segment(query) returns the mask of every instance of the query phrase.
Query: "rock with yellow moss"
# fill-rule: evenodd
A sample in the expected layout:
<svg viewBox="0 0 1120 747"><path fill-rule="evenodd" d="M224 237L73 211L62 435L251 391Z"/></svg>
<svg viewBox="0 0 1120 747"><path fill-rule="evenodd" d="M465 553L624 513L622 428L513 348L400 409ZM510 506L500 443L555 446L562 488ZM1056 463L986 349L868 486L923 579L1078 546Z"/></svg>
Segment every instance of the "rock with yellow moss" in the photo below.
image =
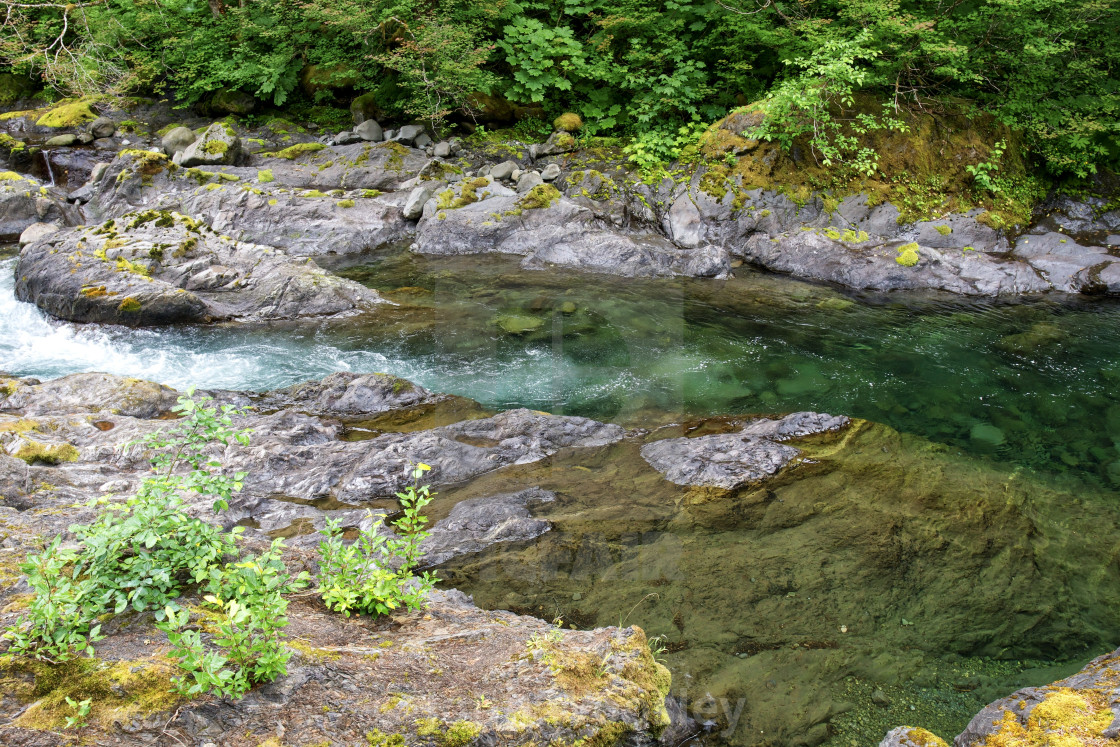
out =
<svg viewBox="0 0 1120 747"><path fill-rule="evenodd" d="M67 203L56 190L32 177L10 171L0 171L0 242L15 242L25 230L37 223L51 223L59 225L74 225L80 222L80 216L76 207Z"/></svg>
<svg viewBox="0 0 1120 747"><path fill-rule="evenodd" d="M1120 736L1120 703L1116 696L1120 683L1120 649L1095 659L1075 675L1046 686L1025 688L984 708L954 741L955 747L1084 747L1116 743Z"/></svg>
<svg viewBox="0 0 1120 747"><path fill-rule="evenodd" d="M418 225L414 252L436 255L498 253L524 256L523 267L540 270L553 264L628 277L681 275L699 277L726 277L731 268L727 252L714 244L686 249L651 231L623 232L596 217L595 211L566 197L551 184L540 184L521 196L487 177L476 177L452 186L427 201Z"/></svg>
<svg viewBox="0 0 1120 747"><path fill-rule="evenodd" d="M16 297L33 303L54 316L73 321L110 323L139 326L219 320L247 321L322 316L372 309L383 301L375 291L322 270L312 263L290 259L271 247L237 241L179 213L149 210L121 216L96 226L58 231L24 247L17 266Z"/></svg>
<svg viewBox="0 0 1120 747"><path fill-rule="evenodd" d="M206 165L211 166L236 164L241 155L241 140L231 126L224 122L215 122L204 132L200 138L185 148L182 152L180 164L185 167Z"/></svg>

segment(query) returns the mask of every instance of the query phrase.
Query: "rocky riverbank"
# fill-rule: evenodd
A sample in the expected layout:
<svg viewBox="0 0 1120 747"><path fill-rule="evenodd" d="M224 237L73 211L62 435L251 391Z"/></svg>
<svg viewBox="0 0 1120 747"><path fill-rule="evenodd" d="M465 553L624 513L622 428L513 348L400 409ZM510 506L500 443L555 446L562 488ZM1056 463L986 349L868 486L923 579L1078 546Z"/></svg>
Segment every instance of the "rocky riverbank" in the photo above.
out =
<svg viewBox="0 0 1120 747"><path fill-rule="evenodd" d="M0 657L2 742L13 745L50 745L107 739L123 745L178 743L236 745L333 743L468 745L590 742L598 745L676 743L692 725L680 712L674 724L666 705L670 673L654 660L644 634L634 627L573 631L513 613L480 611L466 596L452 590L434 592L426 610L377 618L342 618L308 596L295 599L289 611L288 645L296 654L287 676L238 701L182 700L168 692L173 667L166 657L167 642L150 613L120 615L105 622L95 658L57 666L33 660ZM601 445L622 436L620 427L518 411L412 434L387 434L378 441L344 442L332 416L369 418L448 400L392 376L340 376L260 397L217 391L218 400L254 406L245 423L259 436L235 460L249 467L252 478L221 522L249 524L249 545L269 540L270 530L320 527L328 514L354 527L370 520L362 505L386 505L403 482L406 462L429 452L445 483L512 463L538 460L558 449ZM106 493L124 497L135 491L145 457L121 446L165 424L177 393L157 384L90 373L47 382L6 379L0 385L0 477L3 587L0 591L0 625L16 620L29 590L15 568L39 540L95 515L84 500ZM436 527L425 549L430 565L501 542L531 539L548 529L548 522L532 519L525 507L553 497L539 491L460 505ZM88 727L71 737L61 734L67 696L95 700ZM313 534L295 537L286 559L292 569L312 568ZM324 511L309 504L328 497L354 501L348 510Z"/></svg>
<svg viewBox="0 0 1120 747"><path fill-rule="evenodd" d="M517 410L495 413L387 375L339 374L265 394L210 391L218 401L250 408L236 423L253 431L251 443L214 452L229 467L249 472L244 488L218 520L243 526L250 545L287 536L292 569L313 569L313 548L327 517L361 528L374 513L393 514L409 461L429 461L433 485L448 497L432 505L433 535L424 543L425 561L455 583L467 573L522 597L525 585L579 585L583 598L555 609L564 627L507 612L483 612L457 591L438 591L426 612L349 620L327 612L313 597L296 597L289 611L290 646L296 653L289 675L239 701L178 701L164 691L171 671L165 640L147 614L112 618L93 661L68 668L0 659L6 744L57 745L63 698L98 693L90 733L118 744L154 744L171 735L190 744L351 744L366 740L438 745L558 743L677 744L708 722L712 737L738 744L820 744L854 703L820 698L835 677L914 671L922 646L976 651L992 647L1036 645L1079 649L1096 617L1071 598L1063 611L1045 607L1067 572L1051 549L1045 560L1017 538L1040 536L1049 547L1069 542L1086 516L1062 528L1035 512L1045 505L1072 507L1055 496L1035 506L1023 502L1041 488L946 462L937 450L907 445L879 426L811 412L779 418L727 419L648 432L582 418ZM84 501L103 494L128 496L143 476L145 456L121 446L164 426L178 392L157 384L101 374L78 374L54 380L0 378L0 478L3 528L0 624L17 618L28 590L15 568L20 558L45 538L94 516ZM593 607L612 607L603 594L631 598L634 581L666 598L646 603L680 626L680 635L666 637L684 677L670 699L671 682L638 628L594 627ZM725 591L687 619L671 613L680 592L705 595L704 577ZM698 526L714 553L699 556L654 526ZM722 549L736 526L753 537L747 570ZM867 637L896 639L894 654L870 660L858 653ZM988 577L946 609L940 601L968 575ZM711 711L689 685L693 676L727 709ZM773 681L801 669L808 678L803 694ZM934 474L938 488L928 494L907 474ZM1097 564L1095 550L1079 548L1077 573ZM635 498L621 497L621 472L636 475ZM520 578L518 552L542 576ZM727 604L753 613L724 620L719 609ZM719 575L743 583L747 597L718 583ZM557 551L574 554L583 571L557 562ZM992 592L1010 583L1021 583L1016 600ZM898 594L906 578L923 590L917 598ZM877 504L866 497L885 479L891 484ZM866 491L855 499L846 488L857 474ZM645 539L632 555L626 538L637 529ZM719 637L707 640L704 617L712 615ZM819 498L828 485L836 494L826 510ZM605 479L616 503L600 498ZM716 664L724 647L730 647L729 664ZM950 517L964 510L968 527ZM749 693L749 708L733 705ZM1098 584L1097 596L1116 593Z"/></svg>
<svg viewBox="0 0 1120 747"><path fill-rule="evenodd" d="M971 296L1011 296L1049 292L1120 293L1120 210L1104 198L1049 197L1029 224L1013 227L977 208L931 220L904 221L904 209L875 194L857 193L841 198L804 188L758 187L761 176L786 168L776 150L739 137L737 115L715 124L703 141L706 158L654 181L629 170L621 154L608 148L580 150L574 136L560 130L543 143L470 141L459 138L436 142L419 125L387 130L357 111L354 130L318 135L279 119L247 128L229 120L158 129L174 113L152 105L125 128L109 118L48 128L43 111L4 114L0 151L11 167L25 171L40 162L65 175L59 186L9 171L0 184L0 232L26 245L20 268L41 266L40 254L54 254L54 261L78 264L86 230L112 237L115 261L190 294L200 284L213 291L246 276L227 251L201 243L189 257L173 256L183 242L135 231L138 215L182 215L237 245L261 245L289 258L359 254L392 242L410 242L413 251L436 255L498 252L523 257L524 267L567 266L625 276L679 275L722 278L744 264L862 291L932 290ZM85 303L109 264L55 289L47 272L19 292L52 313L76 320L108 320L107 302ZM114 320L139 324L202 318L262 318L256 309L217 310L193 298L169 314L116 315ZM274 286L241 282L241 293L268 307ZM329 304L308 313L334 313L358 302L352 297L341 306ZM130 296L106 287L112 298Z"/></svg>

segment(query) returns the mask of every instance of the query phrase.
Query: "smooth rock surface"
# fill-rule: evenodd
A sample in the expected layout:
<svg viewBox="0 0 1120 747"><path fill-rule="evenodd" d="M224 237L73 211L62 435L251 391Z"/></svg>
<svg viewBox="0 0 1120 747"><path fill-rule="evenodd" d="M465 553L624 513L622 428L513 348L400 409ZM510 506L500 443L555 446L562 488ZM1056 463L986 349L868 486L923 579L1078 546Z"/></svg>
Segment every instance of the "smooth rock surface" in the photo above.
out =
<svg viewBox="0 0 1120 747"><path fill-rule="evenodd" d="M644 445L641 450L642 457L669 480L677 484L733 490L748 484L756 483L776 473L802 453L798 449L779 442L809 435L839 430L849 423L848 417L805 412L792 414L779 420L760 419L749 424L737 432L696 437L667 439Z"/></svg>

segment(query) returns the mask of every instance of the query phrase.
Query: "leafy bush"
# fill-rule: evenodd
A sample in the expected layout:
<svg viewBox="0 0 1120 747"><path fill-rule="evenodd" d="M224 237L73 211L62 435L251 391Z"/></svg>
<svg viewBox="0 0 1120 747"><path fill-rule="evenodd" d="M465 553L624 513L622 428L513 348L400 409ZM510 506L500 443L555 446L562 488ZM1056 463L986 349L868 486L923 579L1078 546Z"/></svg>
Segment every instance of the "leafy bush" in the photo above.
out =
<svg viewBox="0 0 1120 747"><path fill-rule="evenodd" d="M170 89L190 104L223 91L245 91L278 106L369 90L387 116L416 115L439 121L453 111L469 112L474 93L503 94L515 103L542 103L548 118L566 110L582 114L591 135L610 132L645 139L652 130L670 134L695 118L709 122L732 107L769 97L773 138L812 131L816 156L867 173L874 160L838 136L853 133L827 125L845 91L888 103L895 117L907 109L938 112L946 108L979 107L1024 134L1023 139L1051 173L1086 175L1120 158L1120 36L1106 31L1120 26L1120 6L1105 0L1034 0L1030 3L984 0L946 5L903 0L817 0L792 3L686 0L529 0L514 3L402 2L395 0L277 0L265 3L200 3L187 0L77 0L72 3L7 4L6 35L0 36L0 63L70 94ZM322 87L299 88L313 68ZM888 126L878 114L860 127Z"/></svg>
<svg viewBox="0 0 1120 747"><path fill-rule="evenodd" d="M136 495L120 506L101 499L104 509L93 525L73 525L71 529L86 546L80 558L80 571L98 590L100 607L118 614L131 606L135 611L156 610L160 619L165 608L182 593L183 583L199 583L207 579L210 568L228 554L236 553L235 539L241 528L230 533L185 513L184 496L192 494L212 499L215 512L228 507L228 499L241 488L244 473L225 475L220 462L207 454L212 446L248 442L248 432L232 429L232 418L238 410L227 405L217 408L204 406L208 398L193 399L191 390L172 409L183 416L171 429L148 435L141 444L154 450L150 458L154 474L143 481ZM176 472L181 465L190 468L184 473Z"/></svg>
<svg viewBox="0 0 1120 747"><path fill-rule="evenodd" d="M4 634L11 642L9 650L13 654L30 655L49 661L60 662L71 658L77 653L93 654L92 643L103 638L99 634L100 626L92 623L101 611L99 587L91 578L81 576L79 554L73 550L60 548L61 537L56 537L49 546L39 555L29 555L20 567L33 591L27 612L16 624L6 630Z"/></svg>
<svg viewBox="0 0 1120 747"><path fill-rule="evenodd" d="M172 647L171 656L179 659L181 668L188 674L173 679L178 693L190 696L203 693L211 693L230 698L239 698L256 683L269 682L286 673L286 664L292 654L284 644L283 628L287 625L286 612L288 604L283 595L307 587L307 572L291 577L281 559L283 540L277 538L266 552L218 567L211 566L204 601L211 610L203 615L212 632L212 648L205 644L199 630L183 629L189 623L191 611L170 606L165 610L166 620L158 626L166 632Z"/></svg>
<svg viewBox="0 0 1120 747"><path fill-rule="evenodd" d="M429 571L419 575L412 573L420 557L420 543L430 534L423 529L428 519L419 512L433 499L427 486L418 486L419 478L431 467L421 463L412 470L413 485L398 495L404 515L393 524L400 533L392 536L380 533L384 526L382 517L373 517L370 529L362 531L353 543L345 544L338 521L328 519L320 545L319 592L327 607L348 616L353 612L375 615L386 614L397 608L416 609L421 607L428 592L434 587L435 577Z"/></svg>

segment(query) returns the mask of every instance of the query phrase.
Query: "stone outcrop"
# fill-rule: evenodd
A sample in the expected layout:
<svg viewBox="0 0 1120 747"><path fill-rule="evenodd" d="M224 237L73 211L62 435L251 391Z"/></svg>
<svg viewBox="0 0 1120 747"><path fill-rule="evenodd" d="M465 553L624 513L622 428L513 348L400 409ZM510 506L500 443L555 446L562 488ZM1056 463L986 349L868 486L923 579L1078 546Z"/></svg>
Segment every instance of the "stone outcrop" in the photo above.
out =
<svg viewBox="0 0 1120 747"><path fill-rule="evenodd" d="M331 315L372 309L383 301L373 290L322 271L312 263L291 260L269 247L235 241L181 214L152 210L113 218L98 227L68 229L52 233L22 248L17 269L17 297L31 302L55 316L73 321L111 323L139 326L222 320L250 321Z"/></svg>
<svg viewBox="0 0 1120 747"><path fill-rule="evenodd" d="M849 424L848 417L804 412L789 415L779 420L761 419L748 424L736 432L656 441L642 447L641 456L652 466L675 484L731 490L760 481L776 473L802 453L796 448L780 442L838 430Z"/></svg>
<svg viewBox="0 0 1120 747"><path fill-rule="evenodd" d="M78 210L61 199L57 193L38 180L9 171L0 171L0 241L15 242L25 230L38 223L51 223L63 225L74 225L80 222Z"/></svg>
<svg viewBox="0 0 1120 747"><path fill-rule="evenodd" d="M492 252L525 256L524 266L534 268L558 265L625 276L687 275L706 277L727 277L731 261L723 250L710 245L694 249L682 249L659 235L648 233L625 234L610 230L600 223L591 211L563 197L553 188L542 184L522 196L485 176L448 189L428 200L418 227L414 250L425 254L448 255Z"/></svg>
<svg viewBox="0 0 1120 747"><path fill-rule="evenodd" d="M423 566L437 566L457 556L480 551L498 542L522 542L534 539L551 529L549 521L532 517L530 506L554 501L556 497L553 492L533 488L517 492L464 500L456 504L447 518L435 523L421 547L423 555L421 562Z"/></svg>
<svg viewBox="0 0 1120 747"><path fill-rule="evenodd" d="M227 121L213 122L197 139L198 121L169 130L163 138L142 137L139 144L174 156L161 162L151 151L132 150L104 137L120 153L104 179L81 186L69 184L75 202L87 202L88 223L151 208L184 213L237 240L272 246L294 255L357 254L389 243L412 241L415 250L425 254L502 253L522 256L524 267L543 270L556 265L625 276L726 277L740 264L870 292L927 291L990 297L1051 292L1120 294L1120 212L1099 198L1052 197L1040 210L1038 221L1013 238L992 215L979 209L913 223L899 223L899 208L867 193L840 198L799 188L784 192L763 179L783 157L772 146L741 138L755 114L740 111L711 129L701 146L707 160L653 184L629 174L622 159L582 157L571 134L559 130L544 144L509 143L509 147L432 142L418 124L384 131L364 103L355 113L356 131L316 137L295 125L274 119L250 133L239 133ZM72 225L83 220L70 208L27 199L0 203L0 217L13 216L0 230L17 234L35 221ZM65 154L81 152L82 131L71 146L57 146L56 163L75 163L75 175L89 168ZM6 135L0 146L14 154L23 144ZM749 165L731 168L714 156L729 155ZM590 162L603 171L576 168Z"/></svg>

